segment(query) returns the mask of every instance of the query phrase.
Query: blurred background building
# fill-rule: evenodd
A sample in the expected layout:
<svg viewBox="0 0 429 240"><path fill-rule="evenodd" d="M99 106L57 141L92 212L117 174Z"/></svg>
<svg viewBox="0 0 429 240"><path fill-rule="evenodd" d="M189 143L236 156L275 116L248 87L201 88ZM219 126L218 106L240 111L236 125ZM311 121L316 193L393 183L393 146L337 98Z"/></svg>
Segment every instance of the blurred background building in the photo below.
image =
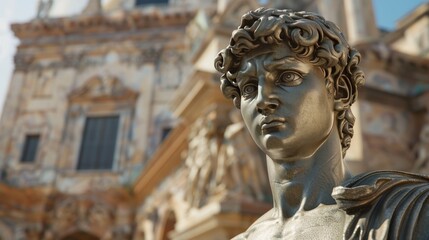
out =
<svg viewBox="0 0 429 240"><path fill-rule="evenodd" d="M390 169L429 173L429 4L423 4L399 21L396 30L389 32L379 30L376 26L371 0L308 0L304 1L208 0L73 0L75 8L62 13L59 6L67 1L41 0L38 5L37 17L29 22L11 25L20 42L15 58L15 67L0 123L0 239L58 239L62 240L81 239L157 239L228 239L243 231L256 219L271 207L271 199L263 156L253 143L243 125L240 115L219 91L219 76L214 70L213 61L218 52L227 45L232 31L239 24L240 18L247 11L262 6L314 11L337 23L344 31L350 41L362 54L362 66L366 74L366 85L359 90L359 102L353 106L356 117L355 136L346 158L347 165L353 173L373 170Z"/></svg>

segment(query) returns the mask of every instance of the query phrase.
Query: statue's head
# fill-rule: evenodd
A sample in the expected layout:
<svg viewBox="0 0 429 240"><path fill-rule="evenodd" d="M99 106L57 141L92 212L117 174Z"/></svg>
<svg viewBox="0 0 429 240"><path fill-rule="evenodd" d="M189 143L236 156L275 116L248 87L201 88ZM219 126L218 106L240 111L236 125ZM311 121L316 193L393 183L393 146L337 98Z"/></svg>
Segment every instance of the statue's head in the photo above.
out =
<svg viewBox="0 0 429 240"><path fill-rule="evenodd" d="M215 61L215 67L221 74L221 90L225 96L232 99L235 106L241 110L245 123L257 144L264 150L281 156L285 151L292 154L296 151L302 151L302 154L311 154L311 149L324 141L336 124L341 142L343 156L349 147L353 132L354 117L350 109L357 96L357 89L364 81L364 74L357 66L360 60L360 55L355 49L351 48L336 25L320 16L309 12L294 12L290 10L283 10L259 8L244 15L240 27L233 32L229 46L221 51Z"/></svg>

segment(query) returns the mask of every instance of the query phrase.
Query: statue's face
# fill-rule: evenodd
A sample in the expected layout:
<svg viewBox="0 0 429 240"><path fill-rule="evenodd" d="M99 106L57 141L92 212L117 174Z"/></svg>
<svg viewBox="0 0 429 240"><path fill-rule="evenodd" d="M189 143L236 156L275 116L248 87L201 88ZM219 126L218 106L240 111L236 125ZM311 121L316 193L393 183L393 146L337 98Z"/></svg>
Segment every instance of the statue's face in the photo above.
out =
<svg viewBox="0 0 429 240"><path fill-rule="evenodd" d="M266 48L260 48L250 52L242 61L237 77L237 82L241 92L241 112L245 123L257 145L270 157L275 160L291 160L308 157L314 154L328 136L334 124L335 117L333 103L333 98L327 91L324 78L320 69L305 61L298 59L287 45L279 45Z"/></svg>

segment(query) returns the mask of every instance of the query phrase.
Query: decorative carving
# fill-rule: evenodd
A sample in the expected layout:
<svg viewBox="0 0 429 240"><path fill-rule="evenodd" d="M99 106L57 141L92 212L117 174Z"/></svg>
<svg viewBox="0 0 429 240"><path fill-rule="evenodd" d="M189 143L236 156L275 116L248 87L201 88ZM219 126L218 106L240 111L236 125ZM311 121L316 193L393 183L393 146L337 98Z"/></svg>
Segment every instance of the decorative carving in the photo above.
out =
<svg viewBox="0 0 429 240"><path fill-rule="evenodd" d="M50 216L48 219L49 227L45 234L49 233L48 236L55 237L61 236L65 233L69 233L80 229L82 230L86 230L90 229L93 234L100 235L106 235L113 231L114 221L114 207L102 201L95 200L92 196L80 196L63 195L52 198L52 208L50 211Z"/></svg>
<svg viewBox="0 0 429 240"><path fill-rule="evenodd" d="M206 203L215 186L215 182L214 182L219 150L222 139L223 132L225 128L226 122L223 118L224 115L217 109L211 111L204 117L197 120L194 125L189 136L189 143L187 156L185 160L185 163L189 171L187 187L185 197L186 201L193 207L199 207Z"/></svg>
<svg viewBox="0 0 429 240"><path fill-rule="evenodd" d="M160 75L161 79L160 83L162 88L169 89L173 89L177 88L182 80L182 67L181 65L183 61L180 60L182 60L180 54L171 50L168 50L163 53L161 57L160 68Z"/></svg>
<svg viewBox="0 0 429 240"><path fill-rule="evenodd" d="M267 164L274 205L272 209L259 219L245 232L234 239L429 239L427 224L429 220L429 177L391 171L379 171L351 177L344 164L343 158L349 146L353 132L354 118L350 108L357 98L357 89L364 81L363 73L359 68L360 54L348 44L341 32L335 24L314 13L262 8L245 14L238 29L233 32L229 46L221 51L215 61L215 67L221 74L221 89L225 96L232 99L236 107L240 109L246 125L256 143L267 156Z"/></svg>
<svg viewBox="0 0 429 240"><path fill-rule="evenodd" d="M115 77L111 76L104 76L106 77L99 76L95 76L87 81L83 86L78 89L74 90L69 96L70 101L74 102L79 101L88 101L113 100L119 100L130 99L134 100L138 97L138 93L124 86L120 80Z"/></svg>
<svg viewBox="0 0 429 240"><path fill-rule="evenodd" d="M102 11L101 0L89 0L85 8L82 12L83 15L87 15L100 14Z"/></svg>
<svg viewBox="0 0 429 240"><path fill-rule="evenodd" d="M15 68L17 71L24 71L28 69L30 65L32 65L34 61L34 56L26 54L16 54L14 58L14 62Z"/></svg>
<svg viewBox="0 0 429 240"><path fill-rule="evenodd" d="M427 122L422 128L421 133L420 131L419 141L414 149L417 155L414 166L412 170L413 172L417 172L427 174L429 174L429 122Z"/></svg>
<svg viewBox="0 0 429 240"><path fill-rule="evenodd" d="M233 123L226 128L224 135L224 139L219 153L218 164L216 175L216 184L218 189L222 192L227 192L227 194L235 193L236 195L241 197L245 196L261 201L265 200L269 193L269 189L268 180L266 172L266 166L265 159L251 138L243 122L242 121L238 111L231 111L231 119Z"/></svg>
<svg viewBox="0 0 429 240"><path fill-rule="evenodd" d="M54 211L54 216L55 222L54 220L57 229L66 229L71 227L75 225L77 220L79 219L79 206L77 201L73 199L70 199L63 202L59 203L56 207Z"/></svg>
<svg viewBox="0 0 429 240"><path fill-rule="evenodd" d="M46 72L41 73L39 77L35 82L36 82L34 90L34 97L38 98L42 98L51 96L54 90L54 72L52 71L49 72L45 71Z"/></svg>
<svg viewBox="0 0 429 240"><path fill-rule="evenodd" d="M62 18L52 21L41 19L38 21L31 21L27 23L13 24L12 29L17 37L22 39L27 38L36 38L41 36L45 37L52 36L58 36L59 32L65 35L74 34L78 32L82 34L90 33L94 33L93 29L105 29L106 32L114 32L119 30L124 31L131 31L137 29L141 30L150 28L152 29L166 27L184 27L195 15L193 8L187 10L179 11L133 11L128 14L124 14L122 17L113 18L108 15L101 15L97 14L83 17L71 18ZM46 6L40 6L44 9L42 15L48 10L51 9Z"/></svg>
<svg viewBox="0 0 429 240"><path fill-rule="evenodd" d="M257 200L262 201L266 200L269 193L268 179L266 173L266 168L263 156L251 139L243 123L239 118L239 113L234 110L230 115L230 109L216 109L211 111L203 117L196 120L190 132L189 137L188 149L185 155L185 164L187 171L187 179L185 197L185 201L192 207L197 208L206 204L212 199L220 200L233 198L237 199L246 198L250 200Z"/></svg>
<svg viewBox="0 0 429 240"><path fill-rule="evenodd" d="M87 215L88 219L88 222L90 225L104 228L107 227L112 224L112 220L113 218L111 210L109 207L101 204L93 204L89 210Z"/></svg>
<svg viewBox="0 0 429 240"><path fill-rule="evenodd" d="M83 58L84 54L85 53L68 53L70 54L65 54L62 56L62 60L61 64L64 64L61 66L65 68L68 67L72 67L77 68L81 62Z"/></svg>
<svg viewBox="0 0 429 240"><path fill-rule="evenodd" d="M36 17L39 18L47 18L49 15L53 2L53 0L39 0L38 3L37 9L37 13Z"/></svg>
<svg viewBox="0 0 429 240"><path fill-rule="evenodd" d="M29 52L25 50L19 51L14 58L16 69L21 71L34 70L39 70L68 68L85 69L97 66L103 66L109 63L108 60L109 52L105 53L107 55L100 55L94 56L93 52L105 51L105 47L96 47L92 46L87 48L65 53L64 52L58 53L58 58L41 61L44 57L40 57L38 53L33 51ZM161 53L161 47L149 47L147 41L159 43L166 43L182 37L176 33L170 33L160 36L153 33L144 35L144 39L139 40L146 43L134 42L132 46L135 50L133 53L125 54L120 54L119 62L127 65L140 66L147 63L152 63L154 64L160 61ZM64 44L64 42L58 43L58 37L52 37L47 41L53 45ZM93 36L83 36L79 39L85 42L94 38ZM117 50L118 45L114 43L110 43L106 42L107 48L115 47ZM179 59L182 57L178 53L175 57L174 54L169 61ZM30 44L36 48L38 44L35 40ZM119 51L124 50L119 47ZM47 44L46 41L42 44ZM166 59L169 59L168 54Z"/></svg>

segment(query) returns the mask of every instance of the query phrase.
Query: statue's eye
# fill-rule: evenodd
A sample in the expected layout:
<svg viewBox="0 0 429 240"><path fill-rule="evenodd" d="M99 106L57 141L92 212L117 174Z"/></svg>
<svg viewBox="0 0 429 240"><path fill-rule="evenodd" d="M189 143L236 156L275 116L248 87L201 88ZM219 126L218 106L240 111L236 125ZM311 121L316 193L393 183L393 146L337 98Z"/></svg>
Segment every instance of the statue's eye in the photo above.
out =
<svg viewBox="0 0 429 240"><path fill-rule="evenodd" d="M242 93L243 96L247 96L251 95L257 91L257 85L253 84L247 84L243 86Z"/></svg>
<svg viewBox="0 0 429 240"><path fill-rule="evenodd" d="M284 71L280 76L277 81L277 84L289 86L297 86L301 84L303 79L301 74L297 72L293 71Z"/></svg>

